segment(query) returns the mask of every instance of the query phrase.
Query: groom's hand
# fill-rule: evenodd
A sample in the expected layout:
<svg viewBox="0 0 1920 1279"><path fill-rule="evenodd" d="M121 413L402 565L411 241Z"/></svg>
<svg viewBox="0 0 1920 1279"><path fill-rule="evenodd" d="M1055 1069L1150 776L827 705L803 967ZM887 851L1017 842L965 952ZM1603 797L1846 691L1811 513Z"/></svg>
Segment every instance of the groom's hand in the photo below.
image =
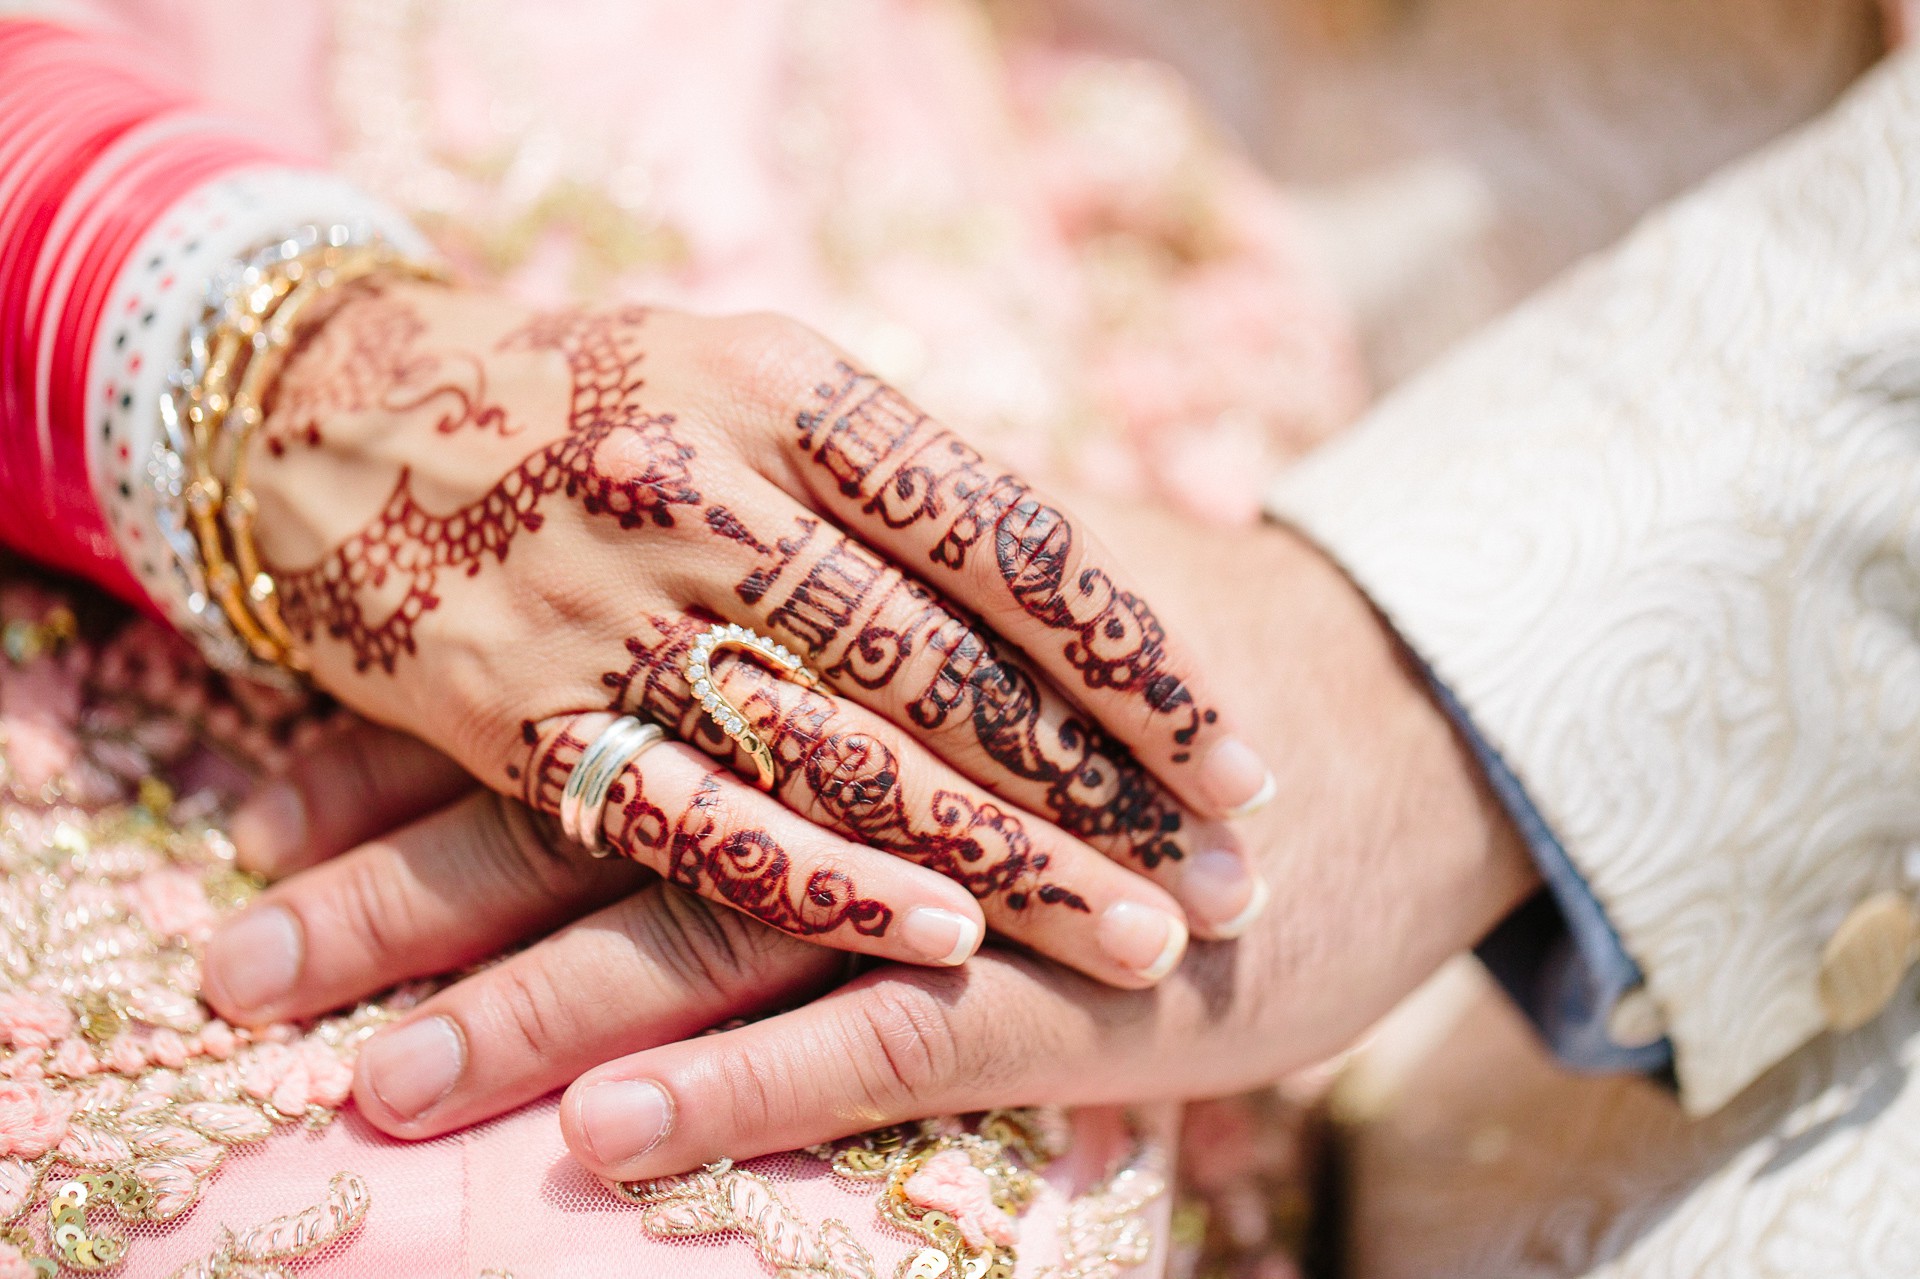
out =
<svg viewBox="0 0 1920 1279"><path fill-rule="evenodd" d="M1177 974L1152 991L1111 990L1026 954L990 947L957 971L885 966L802 1008L723 1034L655 1047L597 1068L571 1086L561 1110L568 1143L598 1174L630 1179L677 1172L716 1158L785 1150L905 1118L1023 1103L1090 1103L1224 1093L1263 1083L1344 1047L1446 958L1473 943L1536 886L1533 869L1458 738L1381 620L1324 556L1284 529L1221 533L1130 514L1103 530L1158 597L1212 644L1202 657L1217 682L1240 690L1257 747L1278 764L1280 795L1250 830L1275 894L1271 909L1240 942L1196 945Z"/></svg>
<svg viewBox="0 0 1920 1279"><path fill-rule="evenodd" d="M207 997L225 1015L253 1020L314 1014L398 980L470 965L532 933L550 937L443 990L371 1041L361 1057L355 1096L373 1123L397 1136L428 1137L492 1116L577 1079L562 1111L570 1143L586 1165L609 1176L645 1176L832 1138L899 1118L1027 1102L1092 1102L1225 1092L1266 1081L1342 1047L1446 957L1474 941L1534 887L1531 866L1421 680L1362 597L1319 553L1283 529L1221 532L1082 503L1146 586L1209 644L1199 655L1213 677L1238 692L1251 735L1278 765L1280 796L1248 830L1274 889L1268 913L1239 943L1195 945L1180 971L1154 991L1115 992L1025 953L989 946L961 970L878 969L808 1006L724 1034L687 1039L710 1025L803 1001L832 985L842 959L671 888L626 862L594 862L511 805L478 791L441 809L462 776L412 739L362 726L303 762L311 786L299 859L262 858L256 831L235 827L244 851L282 875L312 861L301 897L321 914L251 910L214 942ZM312 946L308 934L353 940L351 945Z"/></svg>

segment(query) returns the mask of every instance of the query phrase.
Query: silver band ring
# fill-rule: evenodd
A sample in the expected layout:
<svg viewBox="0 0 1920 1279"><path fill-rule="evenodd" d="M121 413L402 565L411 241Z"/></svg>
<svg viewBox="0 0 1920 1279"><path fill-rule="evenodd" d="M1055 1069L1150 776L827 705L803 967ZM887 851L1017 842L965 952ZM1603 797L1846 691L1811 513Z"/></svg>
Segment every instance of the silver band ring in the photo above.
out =
<svg viewBox="0 0 1920 1279"><path fill-rule="evenodd" d="M585 750L568 777L558 808L564 834L596 857L607 857L609 850L603 844L602 831L607 796L615 780L637 757L666 739L665 732L656 724L643 722L631 716L621 716L606 727Z"/></svg>

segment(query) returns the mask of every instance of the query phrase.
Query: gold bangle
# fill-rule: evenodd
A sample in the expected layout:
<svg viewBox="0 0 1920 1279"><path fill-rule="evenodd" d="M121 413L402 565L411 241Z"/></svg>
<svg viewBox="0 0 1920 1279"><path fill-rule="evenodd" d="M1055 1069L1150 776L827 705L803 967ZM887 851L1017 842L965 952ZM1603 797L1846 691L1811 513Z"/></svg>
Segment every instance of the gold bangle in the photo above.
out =
<svg viewBox="0 0 1920 1279"><path fill-rule="evenodd" d="M188 480L183 493L188 519L201 555L207 591L254 658L285 666L283 648L258 624L242 593L240 575L229 558L220 515L226 497L225 486L215 473L213 455L220 444L239 365L264 319L293 288L295 277L283 271L266 270L228 298L219 321L206 340L207 354L200 379L187 390L186 408Z"/></svg>
<svg viewBox="0 0 1920 1279"><path fill-rule="evenodd" d="M308 663L281 614L276 585L259 558L254 531L257 506L247 482L251 439L265 419L264 402L293 348L304 317L321 298L343 287L378 274L392 274L427 280L444 280L444 274L433 267L405 259L381 244L316 251L317 261L306 264L295 287L283 294L268 319L251 337L251 354L227 407L223 450L231 460L223 490L221 513L244 601L268 639L279 648L281 663L303 672Z"/></svg>
<svg viewBox="0 0 1920 1279"><path fill-rule="evenodd" d="M244 286L233 290L207 337L200 377L186 393L186 515L202 559L208 592L254 658L302 673L309 663L280 612L277 589L259 557L254 531L257 506L247 483L249 445L264 417L263 405L295 341L302 318L322 296L353 282L385 271L433 281L446 278L437 268L406 258L382 242L346 244L329 241L250 271Z"/></svg>

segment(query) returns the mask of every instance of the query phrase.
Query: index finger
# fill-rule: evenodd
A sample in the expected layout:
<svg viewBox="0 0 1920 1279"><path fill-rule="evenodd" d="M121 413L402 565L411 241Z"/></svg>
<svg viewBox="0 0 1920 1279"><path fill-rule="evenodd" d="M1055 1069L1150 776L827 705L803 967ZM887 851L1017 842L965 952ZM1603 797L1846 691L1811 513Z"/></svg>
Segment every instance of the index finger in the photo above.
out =
<svg viewBox="0 0 1920 1279"><path fill-rule="evenodd" d="M1216 818L1245 815L1271 799L1276 781L1259 755L1236 731L1195 664L1165 629L1146 600L1128 586L1109 553L1059 505L928 416L879 378L840 362L797 415L795 441L804 456L801 477L821 507L1021 647L1175 793L1196 810Z"/></svg>

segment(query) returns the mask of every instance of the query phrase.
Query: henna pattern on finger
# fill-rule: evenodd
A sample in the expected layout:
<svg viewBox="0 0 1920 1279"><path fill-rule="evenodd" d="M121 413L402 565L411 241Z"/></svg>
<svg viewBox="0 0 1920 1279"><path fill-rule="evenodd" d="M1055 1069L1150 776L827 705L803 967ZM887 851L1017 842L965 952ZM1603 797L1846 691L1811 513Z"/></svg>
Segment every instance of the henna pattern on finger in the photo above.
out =
<svg viewBox="0 0 1920 1279"><path fill-rule="evenodd" d="M411 468L403 468L381 513L310 568L277 574L284 616L309 642L321 631L349 646L358 672L377 666L392 674L401 656L416 652L415 632L421 618L441 603L437 585L447 571L476 575L489 559L503 563L516 536L539 531L546 517L540 506L556 492L580 503L590 515L613 517L624 528L674 525L673 507L701 502L688 468L695 451L675 437L673 415L646 412L639 403L637 332L646 311L629 307L609 313L568 313L540 317L500 343L503 350L557 351L564 356L572 377L567 432L524 458L480 498L444 515L424 509L413 493Z"/></svg>
<svg viewBox="0 0 1920 1279"><path fill-rule="evenodd" d="M629 767L609 793L609 803L619 805L612 846L637 863L654 868L668 880L703 897L724 902L773 927L800 937L817 937L847 928L869 937L885 936L894 914L884 902L861 896L850 874L828 865L815 869L795 891L792 858L779 841L763 829L728 820L723 774L704 775L676 818L648 797L644 776ZM522 798L538 812L554 815L566 780L589 744L564 725L542 745L538 729L529 723L522 732L533 758L512 768L525 778Z"/></svg>
<svg viewBox="0 0 1920 1279"><path fill-rule="evenodd" d="M767 616L768 629L818 663L830 683L848 682L870 690L889 690L916 726L933 732L957 725L970 728L974 743L994 765L1040 790L1036 808L1073 836L1120 853L1150 870L1183 857L1181 808L1122 743L1088 720L1043 697L1039 680L1006 654L1004 645L985 625L961 617L944 600L853 540L843 538L818 559ZM925 670L924 684L916 689L900 682Z"/></svg>
<svg viewBox="0 0 1920 1279"><path fill-rule="evenodd" d="M721 778L704 777L690 805L672 826L668 837L666 878L696 893L719 898L779 929L802 936L816 936L847 926L866 936L884 936L894 914L882 901L860 897L850 876L835 868L821 867L808 876L800 894L792 893L789 884L792 873L789 855L773 837L761 830L727 828L722 820ZM637 796L622 809L623 816L638 801Z"/></svg>
<svg viewBox="0 0 1920 1279"><path fill-rule="evenodd" d="M846 497L860 499L863 511L897 530L929 522L940 529L927 557L935 565L961 572L982 542L990 543L991 566L1021 610L1043 626L1067 634L1063 654L1089 689L1137 694L1154 713L1174 719L1175 762L1183 762L1202 725L1218 717L1197 707L1185 683L1168 671L1164 629L1144 600L1120 588L1100 567L1083 564L1074 570L1074 529L1065 514L1041 501L1022 479L991 466L979 452L921 412L885 382L841 364L838 383L816 388L822 406L797 416L801 446Z"/></svg>
<svg viewBox="0 0 1920 1279"><path fill-rule="evenodd" d="M948 875L979 897L997 896L1016 911L1036 902L1085 911L1088 905L1077 893L1041 878L1051 858L1033 851L1031 838L1018 816L999 807L944 789L935 792L924 815L910 812L899 785L899 769L892 751L869 734L835 727L835 705L829 697L782 682L748 662L731 664L723 677L751 688L747 697L731 700L772 749L779 778L801 778L819 818L835 830ZM625 668L601 676L612 695L611 710L650 717L723 760L731 758L732 744L697 707L681 673L687 648L707 626L701 620L652 618L644 632L625 641L630 660Z"/></svg>
<svg viewBox="0 0 1920 1279"><path fill-rule="evenodd" d="M940 657L939 667L907 709L911 719L928 730L938 730L957 714L966 716L982 749L1000 767L1045 789L1042 804L1061 828L1090 843L1117 845L1149 871L1186 856L1180 837L1184 822L1180 807L1123 744L1097 725L1071 712L1048 717L1037 677L1006 657L992 631L951 618L930 635L927 648Z"/></svg>
<svg viewBox="0 0 1920 1279"><path fill-rule="evenodd" d="M1009 909L1020 912L1035 902L1087 912L1087 901L1064 886L1041 878L1052 858L1034 850L1023 821L991 802L976 802L961 791L934 789L922 815L911 812L902 788L898 759L886 744L867 732L842 727L832 698L778 682L759 668L744 664L732 671L733 682L751 682L752 691L734 704L771 749L780 778L800 777L817 813L829 826L945 875L982 900L996 897Z"/></svg>
<svg viewBox="0 0 1920 1279"><path fill-rule="evenodd" d="M471 428L511 435L515 430L502 407L488 401L485 365L475 354L461 351L417 350L427 325L413 307L385 293L383 282L371 279L346 287L342 301L325 324L306 326L293 347L287 372L279 381L269 401L261 433L264 444L273 456L283 456L293 443L316 449L324 442L320 423L331 415L381 411L404 414L433 409L439 414L433 430L444 435Z"/></svg>
<svg viewBox="0 0 1920 1279"><path fill-rule="evenodd" d="M820 655L849 624L875 586L890 569L880 558L849 538L841 538L811 568L787 598L767 615L767 623L774 631L795 637L808 655Z"/></svg>
<svg viewBox="0 0 1920 1279"><path fill-rule="evenodd" d="M794 533L777 539L773 546L766 545L728 508L716 505L708 508L706 515L708 527L721 536L753 551L767 561L754 569L734 589L744 604L757 604L793 561L809 544L820 522L806 517L794 517Z"/></svg>

